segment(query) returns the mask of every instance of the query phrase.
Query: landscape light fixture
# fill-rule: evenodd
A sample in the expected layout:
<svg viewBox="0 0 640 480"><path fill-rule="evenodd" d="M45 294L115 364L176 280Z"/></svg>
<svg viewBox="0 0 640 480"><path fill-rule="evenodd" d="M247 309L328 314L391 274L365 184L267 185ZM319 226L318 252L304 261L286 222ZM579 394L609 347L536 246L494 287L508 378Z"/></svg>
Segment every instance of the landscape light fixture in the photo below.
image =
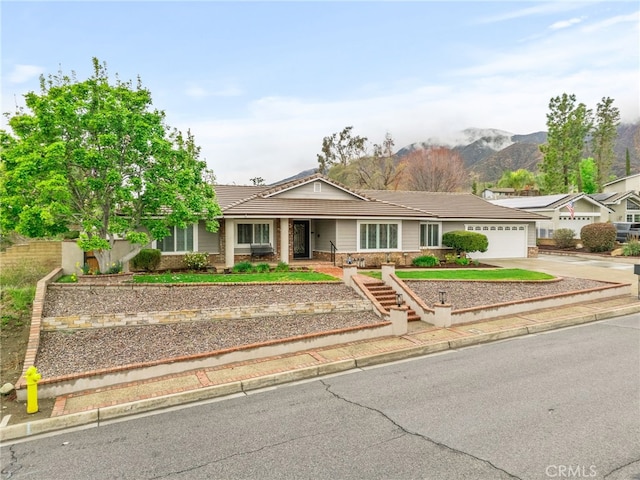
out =
<svg viewBox="0 0 640 480"><path fill-rule="evenodd" d="M403 301L403 295L400 293L396 293L396 304L399 308L404 302Z"/></svg>
<svg viewBox="0 0 640 480"><path fill-rule="evenodd" d="M447 299L447 295L446 291L442 290L440 291L439 292L439 296L440 304L444 305L445 304Z"/></svg>

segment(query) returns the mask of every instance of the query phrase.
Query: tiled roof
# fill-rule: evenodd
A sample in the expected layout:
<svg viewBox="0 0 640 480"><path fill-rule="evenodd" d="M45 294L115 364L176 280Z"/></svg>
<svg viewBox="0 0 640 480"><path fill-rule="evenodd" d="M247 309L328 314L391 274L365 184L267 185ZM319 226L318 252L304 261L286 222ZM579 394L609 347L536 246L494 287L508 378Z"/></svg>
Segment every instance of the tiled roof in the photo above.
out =
<svg viewBox="0 0 640 480"><path fill-rule="evenodd" d="M254 196L265 190L266 186L249 186L227 185L215 185L214 188L219 206L224 210L224 209L233 204L236 204Z"/></svg>
<svg viewBox="0 0 640 480"><path fill-rule="evenodd" d="M309 199L265 198L257 196L223 209L223 215L228 217L233 216L273 217L288 216L305 216L319 218L324 217L329 218L340 217L344 218L361 217L368 217L423 218L429 216L426 212L375 200L325 200Z"/></svg>
<svg viewBox="0 0 640 480"><path fill-rule="evenodd" d="M363 192L371 197L401 205L422 210L440 218L461 219L493 219L516 220L535 220L543 218L536 214L492 204L480 197L469 193L454 193L411 191L376 190Z"/></svg>
<svg viewBox="0 0 640 480"><path fill-rule="evenodd" d="M274 186L251 186L219 185L214 187L224 216L229 217L248 216L262 218L289 216L300 216L318 218L373 218L377 217L408 218L527 220L531 221L543 218L537 214L495 205L477 196L470 194L429 192L373 190L356 191L327 178L320 174L317 174ZM316 180L322 180L353 195L353 199L283 198L278 196L278 192L283 192Z"/></svg>

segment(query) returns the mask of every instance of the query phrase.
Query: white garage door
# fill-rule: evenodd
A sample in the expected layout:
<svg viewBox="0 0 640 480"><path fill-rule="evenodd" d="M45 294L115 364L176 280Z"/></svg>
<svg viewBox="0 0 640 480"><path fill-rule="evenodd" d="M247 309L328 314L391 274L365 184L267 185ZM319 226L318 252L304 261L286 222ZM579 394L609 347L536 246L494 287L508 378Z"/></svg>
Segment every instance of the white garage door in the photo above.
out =
<svg viewBox="0 0 640 480"><path fill-rule="evenodd" d="M488 242L488 249L485 253L477 252L470 254L471 258L527 258L527 226L514 224L469 224L464 226L467 231L473 231L487 236Z"/></svg>
<svg viewBox="0 0 640 480"><path fill-rule="evenodd" d="M590 217L574 217L573 219L562 217L559 218L558 225L558 229L563 228L570 229L574 231L574 238L580 238L580 233L583 226L588 225L594 222L594 218Z"/></svg>

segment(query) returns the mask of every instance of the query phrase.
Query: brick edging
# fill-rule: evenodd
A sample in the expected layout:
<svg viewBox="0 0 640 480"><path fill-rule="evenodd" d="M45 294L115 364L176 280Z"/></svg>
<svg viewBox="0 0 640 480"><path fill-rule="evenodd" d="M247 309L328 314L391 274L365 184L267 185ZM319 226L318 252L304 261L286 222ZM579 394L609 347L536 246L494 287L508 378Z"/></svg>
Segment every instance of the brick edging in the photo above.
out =
<svg viewBox="0 0 640 480"><path fill-rule="evenodd" d="M49 274L37 282L35 294L32 309L31 321L27 346L24 361L22 373L15 386L16 390L26 387L25 374L28 368L35 365L36 358L39 346L42 317L45 297L48 285L58 279L63 273L63 269L59 267L50 272Z"/></svg>

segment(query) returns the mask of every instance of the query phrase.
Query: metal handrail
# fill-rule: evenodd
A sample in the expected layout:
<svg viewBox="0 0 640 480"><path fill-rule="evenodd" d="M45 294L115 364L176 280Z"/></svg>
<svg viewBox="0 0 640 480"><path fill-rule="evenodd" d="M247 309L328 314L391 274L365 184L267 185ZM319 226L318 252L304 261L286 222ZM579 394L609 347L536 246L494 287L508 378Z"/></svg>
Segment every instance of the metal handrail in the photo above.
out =
<svg viewBox="0 0 640 480"><path fill-rule="evenodd" d="M331 250L330 257L332 262L334 266L336 265L335 261L336 257L335 253L337 252L337 248L331 240L330 242Z"/></svg>

